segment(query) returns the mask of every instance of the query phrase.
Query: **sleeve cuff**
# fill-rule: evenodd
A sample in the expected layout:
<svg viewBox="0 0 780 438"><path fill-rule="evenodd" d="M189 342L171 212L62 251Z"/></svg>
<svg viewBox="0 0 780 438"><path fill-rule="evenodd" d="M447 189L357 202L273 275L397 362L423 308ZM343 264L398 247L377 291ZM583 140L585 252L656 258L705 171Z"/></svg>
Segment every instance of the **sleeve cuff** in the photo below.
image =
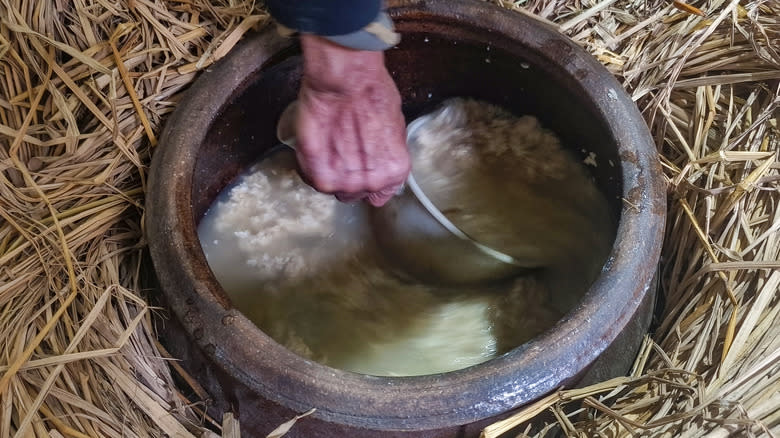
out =
<svg viewBox="0 0 780 438"><path fill-rule="evenodd" d="M394 29L393 23L389 16L384 12L380 12L376 18L370 23L357 31L342 35L320 35L324 38L338 45L356 50L371 51L384 51L396 45L400 42L400 35ZM277 23L277 30L284 36L291 36L298 32Z"/></svg>

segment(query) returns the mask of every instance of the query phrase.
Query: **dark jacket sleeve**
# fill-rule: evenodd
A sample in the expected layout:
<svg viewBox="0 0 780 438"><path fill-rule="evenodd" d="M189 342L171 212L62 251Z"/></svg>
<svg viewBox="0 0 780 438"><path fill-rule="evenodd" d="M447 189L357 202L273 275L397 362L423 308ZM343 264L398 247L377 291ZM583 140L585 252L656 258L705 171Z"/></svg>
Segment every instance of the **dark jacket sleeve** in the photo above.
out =
<svg viewBox="0 0 780 438"><path fill-rule="evenodd" d="M266 0L266 4L270 13L276 21L286 27L304 33L310 33L323 36L342 35L358 31L373 21L381 11L382 0Z"/></svg>

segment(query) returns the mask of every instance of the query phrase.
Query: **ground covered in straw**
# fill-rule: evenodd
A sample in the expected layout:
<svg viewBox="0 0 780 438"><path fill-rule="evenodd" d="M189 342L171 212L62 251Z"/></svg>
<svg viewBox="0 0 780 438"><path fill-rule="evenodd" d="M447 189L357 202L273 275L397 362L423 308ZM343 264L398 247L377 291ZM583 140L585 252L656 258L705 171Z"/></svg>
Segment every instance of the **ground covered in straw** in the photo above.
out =
<svg viewBox="0 0 780 438"><path fill-rule="evenodd" d="M184 400L173 383L171 363L155 340L150 308L139 285L144 246L142 222L146 174L160 129L185 88L202 70L226 54L245 33L268 19L260 6L237 0L0 0L0 436L199 436L210 422L202 414L202 400ZM591 52L618 77L639 105L656 139L668 181L670 210L660 280L666 301L659 328L646 342L630 375L583 389L560 391L485 430L484 436L516 436L536 414L550 410L570 435L737 436L780 435L780 244L778 108L780 97L780 0L698 0L691 5L655 0L495 0L504 7L542 16Z"/></svg>

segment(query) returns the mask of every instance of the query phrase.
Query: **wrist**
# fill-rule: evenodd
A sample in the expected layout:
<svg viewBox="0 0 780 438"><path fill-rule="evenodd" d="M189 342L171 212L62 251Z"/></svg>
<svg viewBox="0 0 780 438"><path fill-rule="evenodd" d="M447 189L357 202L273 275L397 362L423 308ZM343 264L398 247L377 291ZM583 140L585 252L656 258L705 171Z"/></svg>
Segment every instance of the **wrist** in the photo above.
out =
<svg viewBox="0 0 780 438"><path fill-rule="evenodd" d="M349 94L357 92L375 82L378 75L386 74L383 52L358 50L352 49L334 43L323 37L305 34L300 36L304 62L304 78L309 88L315 91L330 92L342 94Z"/></svg>

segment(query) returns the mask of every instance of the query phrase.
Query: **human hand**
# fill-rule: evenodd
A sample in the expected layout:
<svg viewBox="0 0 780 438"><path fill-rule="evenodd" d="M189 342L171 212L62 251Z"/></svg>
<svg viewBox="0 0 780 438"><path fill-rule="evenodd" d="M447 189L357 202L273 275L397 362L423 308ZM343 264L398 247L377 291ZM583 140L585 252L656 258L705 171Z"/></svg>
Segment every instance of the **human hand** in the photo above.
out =
<svg viewBox="0 0 780 438"><path fill-rule="evenodd" d="M405 123L401 108L401 99L396 86L385 67L383 52L349 50L317 36L301 35L304 63L304 71L299 97L296 151L298 162L309 183L320 192L334 194L341 201L348 202L365 199L374 206L381 206L393 197L408 176L411 165L405 138Z"/></svg>

